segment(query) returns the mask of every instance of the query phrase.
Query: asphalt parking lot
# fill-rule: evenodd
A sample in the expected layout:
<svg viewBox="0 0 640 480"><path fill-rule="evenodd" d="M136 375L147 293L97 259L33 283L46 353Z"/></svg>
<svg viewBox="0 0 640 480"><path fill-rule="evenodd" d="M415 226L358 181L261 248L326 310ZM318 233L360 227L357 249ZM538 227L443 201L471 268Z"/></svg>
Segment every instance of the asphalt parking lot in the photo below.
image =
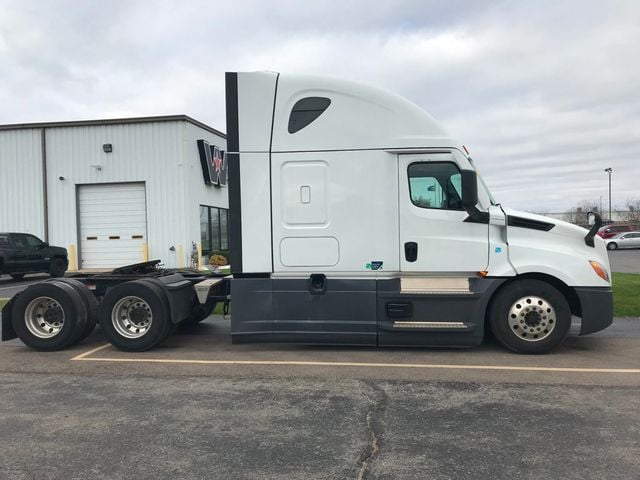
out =
<svg viewBox="0 0 640 480"><path fill-rule="evenodd" d="M157 349L142 353L124 353L108 345L99 329L82 343L66 351L43 353L29 350L17 340L0 344L0 479L58 480L103 478L108 479L342 479L611 478L637 478L640 467L640 318L620 318L607 330L583 338L573 334L559 351L543 356L522 356L509 353L491 341L473 349L391 349L230 344L228 319L213 317L195 327L181 329ZM19 282L0 280L0 298L48 276L39 276ZM611 252L612 265L632 265L640 250Z"/></svg>
<svg viewBox="0 0 640 480"><path fill-rule="evenodd" d="M640 273L640 249L623 249L625 250L610 251L608 252L611 266L613 272L626 273Z"/></svg>
<svg viewBox="0 0 640 480"><path fill-rule="evenodd" d="M213 317L193 328L180 330L159 348L143 353L125 353L108 346L99 330L81 344L63 352L41 353L29 350L16 340L0 345L0 438L4 439L0 459L0 478L17 479L172 479L176 478L265 479L528 478L636 478L640 466L640 319L618 319L610 329L589 337L572 337L555 354L533 357L510 354L491 342L474 349L460 350L350 348L230 344L227 319Z"/></svg>

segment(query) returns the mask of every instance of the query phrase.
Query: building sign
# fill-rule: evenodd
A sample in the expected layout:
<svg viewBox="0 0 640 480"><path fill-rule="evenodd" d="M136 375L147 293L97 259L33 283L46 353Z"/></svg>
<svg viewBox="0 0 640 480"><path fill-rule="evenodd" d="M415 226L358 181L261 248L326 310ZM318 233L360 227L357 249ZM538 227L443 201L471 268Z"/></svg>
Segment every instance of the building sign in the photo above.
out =
<svg viewBox="0 0 640 480"><path fill-rule="evenodd" d="M205 140L197 140L198 149L205 183L216 186L226 186L227 174L227 167L225 159L224 151L220 150L217 146L211 145Z"/></svg>

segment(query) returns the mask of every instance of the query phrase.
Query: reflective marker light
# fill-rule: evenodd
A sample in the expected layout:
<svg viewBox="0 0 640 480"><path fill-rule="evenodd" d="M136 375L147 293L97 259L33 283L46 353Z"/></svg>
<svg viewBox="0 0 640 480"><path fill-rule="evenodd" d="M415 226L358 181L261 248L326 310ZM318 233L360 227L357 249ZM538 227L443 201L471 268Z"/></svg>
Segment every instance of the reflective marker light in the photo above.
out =
<svg viewBox="0 0 640 480"><path fill-rule="evenodd" d="M589 262L591 266L598 276L604 280L608 282L609 281L609 277L608 273L604 267L598 262L593 260L590 260Z"/></svg>

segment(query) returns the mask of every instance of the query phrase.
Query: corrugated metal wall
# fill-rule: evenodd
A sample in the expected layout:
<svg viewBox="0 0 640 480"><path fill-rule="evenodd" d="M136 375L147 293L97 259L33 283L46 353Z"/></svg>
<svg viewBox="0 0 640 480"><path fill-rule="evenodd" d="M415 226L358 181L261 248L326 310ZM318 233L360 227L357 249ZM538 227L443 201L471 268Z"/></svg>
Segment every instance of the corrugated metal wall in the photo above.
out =
<svg viewBox="0 0 640 480"><path fill-rule="evenodd" d="M199 219L199 204L227 207L227 189L204 185L196 142L200 137L224 148L224 139L186 121L166 121L113 125L77 126L46 128L49 242L68 248L71 243L78 247L77 185L129 182L144 182L146 190L149 259L161 259L168 267L188 266L192 242L200 242ZM42 236L44 230L40 130L35 129L0 131L0 230L26 231ZM112 144L112 153L103 152L103 144Z"/></svg>
<svg viewBox="0 0 640 480"><path fill-rule="evenodd" d="M226 151L226 139L203 130L192 124L184 122L183 153L185 161L185 180L188 186L185 190L186 196L185 201L187 205L205 205L228 209L228 188L204 184L197 144L197 139L207 140L211 145L215 145ZM188 248L191 249L191 242L200 242L200 226L199 207L188 211L188 233L190 240Z"/></svg>
<svg viewBox="0 0 640 480"><path fill-rule="evenodd" d="M43 239L45 233L44 222L42 160L41 155L41 130L37 129L0 131L0 231L14 231L31 233Z"/></svg>
<svg viewBox="0 0 640 480"><path fill-rule="evenodd" d="M71 243L78 245L77 224L76 185L101 183L146 182L149 258L159 258L173 267L173 259L169 248L180 243L186 232L183 213L187 208L176 193L181 190L181 122L166 122L119 125L87 126L49 129L47 133L48 192L49 196L49 230L51 242L60 244ZM112 144L113 153L104 153L102 144Z"/></svg>

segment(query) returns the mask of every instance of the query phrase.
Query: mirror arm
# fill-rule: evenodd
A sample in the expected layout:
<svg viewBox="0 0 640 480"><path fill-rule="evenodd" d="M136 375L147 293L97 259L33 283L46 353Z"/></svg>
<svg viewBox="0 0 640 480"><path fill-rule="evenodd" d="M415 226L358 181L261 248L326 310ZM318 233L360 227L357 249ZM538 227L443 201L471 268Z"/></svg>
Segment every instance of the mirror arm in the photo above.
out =
<svg viewBox="0 0 640 480"><path fill-rule="evenodd" d="M490 217L489 212L485 212L478 209L476 205L470 206L465 206L465 210L468 214L468 217L463 221L469 223L476 223L489 224Z"/></svg>
<svg viewBox="0 0 640 480"><path fill-rule="evenodd" d="M598 212L588 212L587 216L588 215L593 214L595 219L594 225L591 228L587 234L584 238L586 245L590 247L595 247L594 237L599 229L602 225L602 220Z"/></svg>

